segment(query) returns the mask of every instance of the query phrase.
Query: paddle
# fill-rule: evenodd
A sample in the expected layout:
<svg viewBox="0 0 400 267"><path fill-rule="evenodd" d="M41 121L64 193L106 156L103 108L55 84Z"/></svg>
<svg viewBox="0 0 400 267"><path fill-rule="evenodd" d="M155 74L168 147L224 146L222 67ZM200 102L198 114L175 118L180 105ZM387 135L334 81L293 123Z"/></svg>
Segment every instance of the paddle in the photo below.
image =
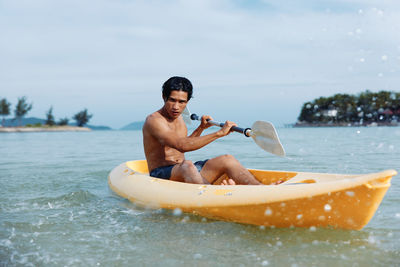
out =
<svg viewBox="0 0 400 267"><path fill-rule="evenodd" d="M285 156L285 152L276 132L275 127L271 123L263 121L257 121L253 123L252 128L241 128L236 126L231 128L233 131L244 134L247 137L251 137L259 147L268 152L280 156ZM201 118L195 114L190 114L189 110L186 107L185 110L182 114L185 122L190 122L189 118L192 120L201 120ZM223 127L225 124L209 120L211 121L208 122L216 126Z"/></svg>
<svg viewBox="0 0 400 267"><path fill-rule="evenodd" d="M191 125L191 120L190 116L191 116L190 112L187 107L188 106L186 106L182 114L183 119L184 121L187 125Z"/></svg>

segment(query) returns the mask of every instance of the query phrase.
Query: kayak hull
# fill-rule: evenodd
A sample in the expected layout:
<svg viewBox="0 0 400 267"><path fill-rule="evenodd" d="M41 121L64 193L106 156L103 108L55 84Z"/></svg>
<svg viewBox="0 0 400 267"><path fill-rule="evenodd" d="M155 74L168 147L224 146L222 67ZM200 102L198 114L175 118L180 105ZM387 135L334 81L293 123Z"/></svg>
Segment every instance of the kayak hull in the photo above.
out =
<svg viewBox="0 0 400 267"><path fill-rule="evenodd" d="M154 208L176 209L210 218L233 222L279 228L288 227L328 227L359 230L363 228L373 217L390 185L391 177L397 174L395 170L389 170L378 173L359 175L348 175L256 170L249 169L258 180L262 182L264 186L237 185L233 186L188 184L149 177L146 160L125 162L115 168L110 172L108 180L110 188L119 195L139 205ZM278 185L270 185L278 180L285 181ZM223 176L218 179L218 183L227 176Z"/></svg>

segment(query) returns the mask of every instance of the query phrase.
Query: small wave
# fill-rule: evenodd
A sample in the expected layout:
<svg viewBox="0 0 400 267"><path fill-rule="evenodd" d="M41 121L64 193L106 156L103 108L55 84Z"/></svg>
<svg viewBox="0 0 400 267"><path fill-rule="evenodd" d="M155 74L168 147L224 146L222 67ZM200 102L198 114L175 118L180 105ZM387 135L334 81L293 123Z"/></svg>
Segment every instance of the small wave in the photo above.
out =
<svg viewBox="0 0 400 267"><path fill-rule="evenodd" d="M97 196L85 190L78 190L80 191L71 192L57 197L51 198L48 197L35 199L34 199L29 202L34 202L40 204L48 206L50 208L54 208L59 206L68 207L79 206L83 205L83 204L94 200L97 199Z"/></svg>
<svg viewBox="0 0 400 267"><path fill-rule="evenodd" d="M61 196L54 199L55 202L60 201L66 201L72 204L79 204L90 201L98 198L97 197L97 196L93 194L86 190L80 190L78 191L69 193Z"/></svg>
<svg viewBox="0 0 400 267"><path fill-rule="evenodd" d="M81 206L87 203L98 199L98 197L88 191L84 190L80 190L78 191L72 192L55 197L43 197L30 199L22 202L18 202L14 204L9 203L9 205L2 205L1 210L4 211L12 211L12 212L28 210L43 210L63 208L68 207Z"/></svg>

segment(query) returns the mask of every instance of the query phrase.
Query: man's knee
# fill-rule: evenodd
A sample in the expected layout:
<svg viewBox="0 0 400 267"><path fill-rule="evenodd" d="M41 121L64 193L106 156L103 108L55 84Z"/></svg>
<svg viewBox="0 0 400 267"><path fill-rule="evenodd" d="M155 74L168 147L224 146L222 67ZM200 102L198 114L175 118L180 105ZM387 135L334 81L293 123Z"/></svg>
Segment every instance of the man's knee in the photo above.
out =
<svg viewBox="0 0 400 267"><path fill-rule="evenodd" d="M181 163L181 172L183 177L184 182L190 183L201 184L203 183L203 180L198 171L196 167L193 162L189 160L186 160Z"/></svg>
<svg viewBox="0 0 400 267"><path fill-rule="evenodd" d="M186 172L190 172L197 171L197 169L193 162L189 160L184 160L181 164L181 166L182 170Z"/></svg>
<svg viewBox="0 0 400 267"><path fill-rule="evenodd" d="M236 158L233 155L227 154L220 156L220 159L225 163L234 163L238 162Z"/></svg>

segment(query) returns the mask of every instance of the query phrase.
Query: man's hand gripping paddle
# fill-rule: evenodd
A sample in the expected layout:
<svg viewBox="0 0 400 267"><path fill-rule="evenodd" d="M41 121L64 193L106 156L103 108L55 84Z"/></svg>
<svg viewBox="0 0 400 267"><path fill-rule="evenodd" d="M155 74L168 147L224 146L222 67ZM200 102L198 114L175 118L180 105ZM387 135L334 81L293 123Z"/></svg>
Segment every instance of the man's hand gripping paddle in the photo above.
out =
<svg viewBox="0 0 400 267"><path fill-rule="evenodd" d="M285 152L283 147L280 141L274 126L269 122L261 121L257 121L253 123L251 128L232 127L232 130L236 132L241 133L247 137L251 137L259 147L268 152L280 156L285 156ZM182 113L184 121L189 125L191 120L201 120L201 118L195 114L191 114L186 107L183 113ZM209 120L208 122L216 126L223 127L225 124Z"/></svg>

